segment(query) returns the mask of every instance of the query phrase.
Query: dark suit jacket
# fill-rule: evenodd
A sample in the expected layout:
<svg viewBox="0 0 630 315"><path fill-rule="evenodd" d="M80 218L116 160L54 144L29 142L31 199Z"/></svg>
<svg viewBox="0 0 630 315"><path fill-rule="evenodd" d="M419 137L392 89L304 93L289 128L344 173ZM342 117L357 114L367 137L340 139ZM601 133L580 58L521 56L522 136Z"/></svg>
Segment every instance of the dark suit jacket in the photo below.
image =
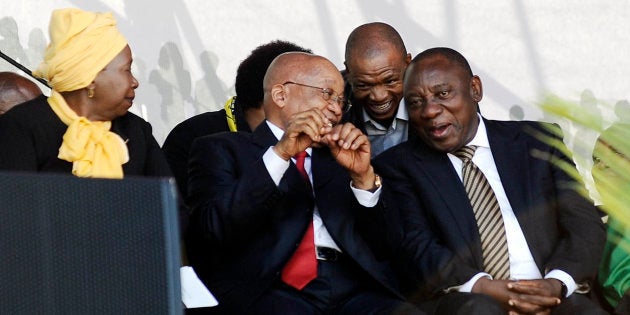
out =
<svg viewBox="0 0 630 315"><path fill-rule="evenodd" d="M192 144L195 139L202 136L223 132L229 132L225 110L224 108L218 111L203 113L192 117L180 123L173 128L165 140L162 149L164 153L177 182L180 193L183 197L187 194L188 166L189 151ZM241 114L236 113L237 125L240 131L252 132Z"/></svg>
<svg viewBox="0 0 630 315"><path fill-rule="evenodd" d="M278 186L274 183L267 170L262 159L264 152L278 141L264 122L252 133L225 133L198 138L191 147L189 190L189 203L193 209L190 225L191 237L203 240L204 245L196 249L189 249L189 260L204 283L218 298L220 305L230 308L231 312L242 313L253 300L279 280L281 270L292 254L311 221L313 203L317 204L322 219L335 242L365 271L366 277L373 278L377 287L393 295L397 294L387 261L391 247L388 241L394 236L386 235L384 230L390 220L383 202L372 208L366 208L359 205L349 187L350 178L345 170L337 164L326 148L313 150L312 167L315 200L292 162Z"/></svg>
<svg viewBox="0 0 630 315"><path fill-rule="evenodd" d="M537 138L532 134L549 134L548 129L552 125L532 122L485 121L490 146L503 186L541 274L553 269L563 270L573 277L576 282L592 279L595 275L605 239L604 228L592 202L582 197L578 191L584 187L544 157L569 163L575 171L572 160L556 148ZM403 246L408 258L409 273L404 277L416 279L421 294L436 294L449 287L463 284L476 274L482 271L482 258L480 241L473 211L462 184L446 154L431 149L419 139L414 139L393 148L377 157L375 164L377 170L384 178L384 189L391 188L396 198L406 230ZM553 139L563 142L561 137Z"/></svg>
<svg viewBox="0 0 630 315"><path fill-rule="evenodd" d="M71 174L72 168L72 163L57 158L63 135L68 128L54 113L47 102L46 97L42 95L35 99L15 107L0 117L0 169L11 170L41 172L51 172ZM129 161L122 166L125 176L133 175L150 176L171 176L169 168L159 146L153 136L150 124L132 113L128 113L113 120L111 130L126 140L129 154Z"/></svg>

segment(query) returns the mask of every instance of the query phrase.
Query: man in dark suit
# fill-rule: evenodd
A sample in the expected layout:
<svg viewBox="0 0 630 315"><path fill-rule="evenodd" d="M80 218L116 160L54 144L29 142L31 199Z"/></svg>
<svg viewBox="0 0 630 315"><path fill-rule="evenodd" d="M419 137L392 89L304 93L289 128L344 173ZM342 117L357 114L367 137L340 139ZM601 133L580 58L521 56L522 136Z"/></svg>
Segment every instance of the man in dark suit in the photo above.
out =
<svg viewBox="0 0 630 315"><path fill-rule="evenodd" d="M352 107L343 119L351 122L361 129L368 137L371 143L373 157L389 148L408 139L408 115L402 100L403 84L403 74L411 59L399 34L394 28L387 24L378 22L361 25L353 30L347 40L345 50L345 71L344 75L350 88L348 92L351 96Z"/></svg>
<svg viewBox="0 0 630 315"><path fill-rule="evenodd" d="M253 133L227 133L198 138L191 149L189 190L189 204L194 208L191 220L191 234L205 242L203 250L207 255L190 252L189 257L193 267L204 283L218 298L220 311L231 314L387 314L397 312L412 314L419 311L402 301L388 265L392 239L399 233L395 222L379 199L381 182L370 164L370 146L367 137L351 124L339 124L343 103L343 78L331 62L320 56L294 52L282 54L273 61L264 78L264 108L266 119ZM305 151L308 156L297 154Z"/></svg>
<svg viewBox="0 0 630 315"><path fill-rule="evenodd" d="M495 313L503 313L507 310L517 313L554 314L599 314L602 310L583 294L596 272L605 237L603 226L591 201L583 197L583 185L561 167L577 173L571 159L565 153L562 138L552 132L555 126L534 122L495 121L484 119L478 112L478 103L483 96L481 78L472 74L469 64L461 54L449 48L432 48L414 57L405 74L404 95L412 125L419 138L397 146L378 157L375 166L395 195L405 227L404 249L408 259L409 272L406 276L418 282L420 295L439 297L422 306L436 314L481 313L474 307L485 307L484 314L492 313L486 308L496 304ZM480 189L482 181L491 187L481 196L468 187ZM472 159L460 156L465 147L472 150ZM470 178L473 167L483 174L479 177ZM484 215L496 219L491 225L482 225L488 220ZM488 239L488 231L496 229L497 233ZM486 204L478 206L477 200L484 200ZM495 212L484 212L483 208L491 208ZM496 267L503 271L494 273Z"/></svg>
<svg viewBox="0 0 630 315"><path fill-rule="evenodd" d="M274 58L283 53L292 51L311 52L310 50L286 41L275 40L257 47L240 63L236 73L235 84L235 90L238 97L230 98L226 104L225 108L218 111L199 114L180 123L169 133L162 147L165 155L177 182L181 195L185 196L187 192L188 171L187 167L190 147L196 138L203 136L221 132L234 131L243 131L250 132L258 126L264 119L262 107L264 92L262 86L262 81L267 68Z"/></svg>

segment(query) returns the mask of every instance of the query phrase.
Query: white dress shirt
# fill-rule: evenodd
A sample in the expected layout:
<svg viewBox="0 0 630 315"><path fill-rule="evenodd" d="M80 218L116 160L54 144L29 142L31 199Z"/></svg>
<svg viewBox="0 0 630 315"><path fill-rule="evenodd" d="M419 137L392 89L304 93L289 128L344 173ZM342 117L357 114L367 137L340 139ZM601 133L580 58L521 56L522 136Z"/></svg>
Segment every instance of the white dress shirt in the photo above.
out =
<svg viewBox="0 0 630 315"><path fill-rule="evenodd" d="M505 228L506 236L508 247L510 267L510 279L515 280L541 279L542 276L534 260L522 230L510 204L504 189L495 164L489 143L485 126L482 117L478 114L480 121L477 132L473 140L468 143L467 146L471 145L478 146L471 161L478 167L487 179L495 194L500 207ZM577 286L573 278L565 272L557 269L554 269L545 275L545 278L554 278L564 283L567 288L567 296L574 292ZM470 292L476 281L482 276L491 277L486 273L479 273L457 289L462 292ZM450 153L447 154L459 177L462 179L462 171L463 163L461 159Z"/></svg>
<svg viewBox="0 0 630 315"><path fill-rule="evenodd" d="M371 145L371 150L372 158L393 146L405 141L408 139L408 131L409 119L404 100L401 100L395 117L389 127L386 127L372 119L363 108L362 112L365 130Z"/></svg>
<svg viewBox="0 0 630 315"><path fill-rule="evenodd" d="M277 186L281 180L289 166L290 162L284 160L276 154L271 146L263 156L263 161L271 177ZM316 203L313 214L314 234L315 246L327 247L342 251L334 241L327 230L325 225L321 218ZM368 207L376 205L380 196L380 187L374 193L364 190L360 190L353 187L349 184L359 204ZM304 166L312 184L311 158L312 148L306 148L308 155L305 160ZM267 120L266 122L277 139L281 139L284 133L284 131ZM291 162L295 163L295 159L291 158Z"/></svg>

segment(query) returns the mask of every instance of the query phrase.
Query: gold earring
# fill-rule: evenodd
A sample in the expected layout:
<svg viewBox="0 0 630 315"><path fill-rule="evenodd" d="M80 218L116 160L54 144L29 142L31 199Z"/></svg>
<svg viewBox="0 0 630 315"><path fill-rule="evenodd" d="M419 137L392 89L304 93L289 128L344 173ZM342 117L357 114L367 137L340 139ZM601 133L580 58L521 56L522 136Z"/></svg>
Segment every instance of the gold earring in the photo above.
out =
<svg viewBox="0 0 630 315"><path fill-rule="evenodd" d="M87 92L88 99L89 98L93 98L94 96L94 90L93 88L89 88Z"/></svg>

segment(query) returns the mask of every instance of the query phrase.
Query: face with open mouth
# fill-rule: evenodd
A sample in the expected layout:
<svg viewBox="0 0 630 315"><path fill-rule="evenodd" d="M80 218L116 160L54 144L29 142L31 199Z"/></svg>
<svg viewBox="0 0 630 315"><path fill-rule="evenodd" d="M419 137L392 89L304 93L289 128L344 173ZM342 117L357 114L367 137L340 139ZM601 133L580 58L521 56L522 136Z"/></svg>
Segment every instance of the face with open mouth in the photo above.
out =
<svg viewBox="0 0 630 315"><path fill-rule="evenodd" d="M429 145L440 152L452 152L467 144L475 136L479 120L477 113L478 103L482 96L482 86L479 77L469 75L457 64L440 55L436 55L421 60L409 66L404 87L405 102L409 113L410 120L418 135Z"/></svg>
<svg viewBox="0 0 630 315"><path fill-rule="evenodd" d="M346 62L348 79L352 88L353 100L353 104L363 107L371 118L377 121L384 121L391 120L396 114L398 107L403 95L403 75L406 67L410 60L410 56L404 54L392 47L381 51L368 57L366 56L358 56Z"/></svg>

